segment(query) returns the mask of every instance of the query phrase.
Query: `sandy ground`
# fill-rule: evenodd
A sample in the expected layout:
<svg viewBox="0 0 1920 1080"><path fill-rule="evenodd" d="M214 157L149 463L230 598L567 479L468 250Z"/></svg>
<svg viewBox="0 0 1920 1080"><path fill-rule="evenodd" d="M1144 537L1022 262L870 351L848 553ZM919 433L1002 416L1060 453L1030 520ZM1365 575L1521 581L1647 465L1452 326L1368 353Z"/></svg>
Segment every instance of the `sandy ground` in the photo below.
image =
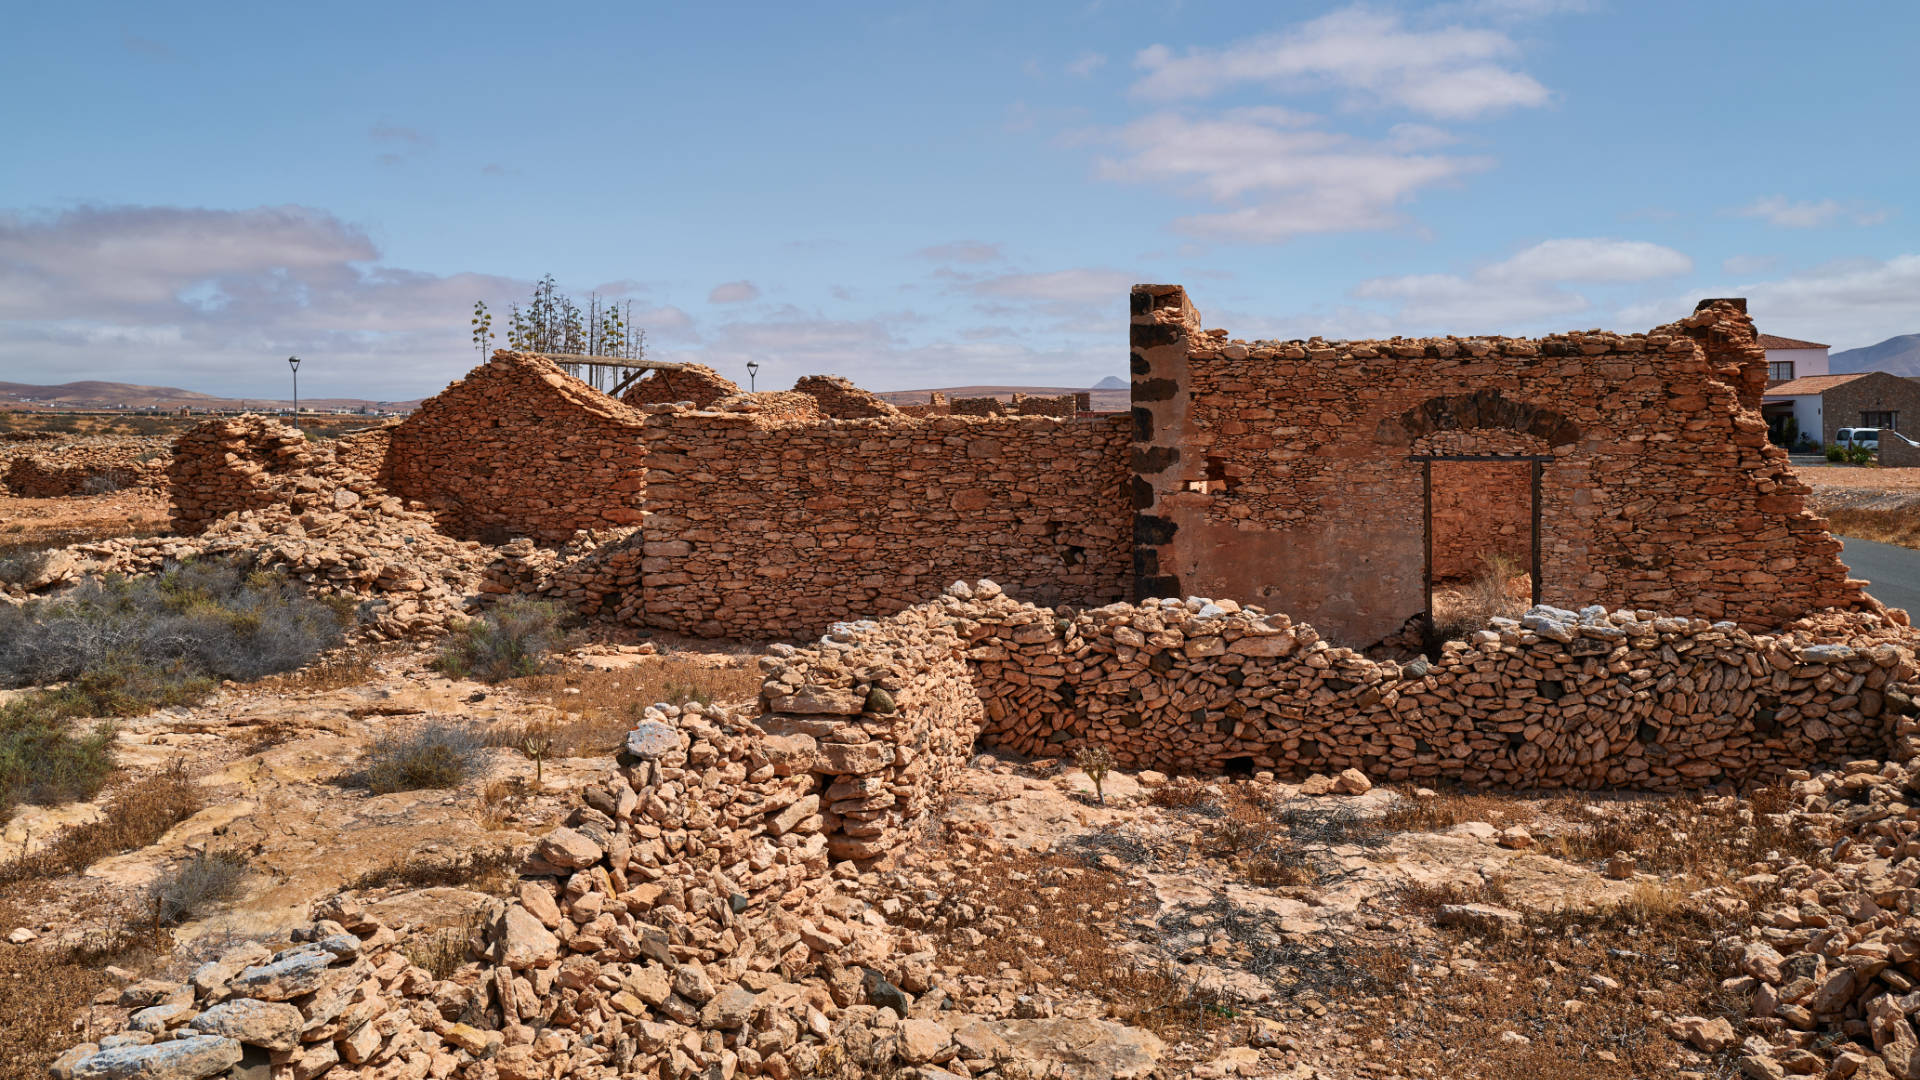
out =
<svg viewBox="0 0 1920 1080"><path fill-rule="evenodd" d="M168 512L166 495L148 490L133 490L98 496L55 498L17 498L0 495L0 547L27 544L35 545L163 531L167 528Z"/></svg>

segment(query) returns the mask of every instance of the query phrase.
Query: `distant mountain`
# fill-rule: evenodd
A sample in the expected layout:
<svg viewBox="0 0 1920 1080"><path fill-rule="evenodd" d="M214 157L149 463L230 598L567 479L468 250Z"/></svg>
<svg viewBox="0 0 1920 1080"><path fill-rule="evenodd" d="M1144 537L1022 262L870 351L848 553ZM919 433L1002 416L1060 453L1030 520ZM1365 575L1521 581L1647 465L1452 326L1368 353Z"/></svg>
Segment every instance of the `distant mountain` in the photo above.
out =
<svg viewBox="0 0 1920 1080"><path fill-rule="evenodd" d="M1120 390L1129 389L1129 383L1116 376L1109 375L1098 382L1091 388L1098 390Z"/></svg>
<svg viewBox="0 0 1920 1080"><path fill-rule="evenodd" d="M290 401L259 398L237 399L220 397L174 387L161 387L98 381L81 381L55 385L42 385L0 382L0 408L19 407L55 409L152 408L171 410L185 407L197 410L232 411L242 409L271 410L291 407ZM412 410L419 401L385 402L362 399L302 398L301 407L319 410L378 408L389 411Z"/></svg>
<svg viewBox="0 0 1920 1080"><path fill-rule="evenodd" d="M1902 376L1920 376L1920 334L1908 334L1893 337L1874 345L1833 353L1830 357L1830 370L1836 374L1876 371L1883 371Z"/></svg>

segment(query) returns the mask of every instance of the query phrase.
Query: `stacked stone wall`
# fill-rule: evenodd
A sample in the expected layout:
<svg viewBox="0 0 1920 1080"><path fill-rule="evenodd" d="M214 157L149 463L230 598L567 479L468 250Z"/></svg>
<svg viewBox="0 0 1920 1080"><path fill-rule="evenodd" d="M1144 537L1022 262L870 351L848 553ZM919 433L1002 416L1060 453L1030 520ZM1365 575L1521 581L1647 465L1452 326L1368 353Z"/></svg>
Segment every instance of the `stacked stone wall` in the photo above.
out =
<svg viewBox="0 0 1920 1080"><path fill-rule="evenodd" d="M1022 392L1013 392L1010 401L1002 401L995 397L955 398L947 407L948 413L955 415L988 416L1052 416L1068 418L1091 411L1090 392L1080 392L1057 395L1029 395Z"/></svg>
<svg viewBox="0 0 1920 1080"><path fill-rule="evenodd" d="M709 636L792 636L809 634L833 620L897 612L954 578L986 574L1013 583L1028 594L1075 604L1107 603L1126 595L1131 544L1126 489L1127 418L1066 421L1044 418L905 417L781 424L742 414L651 409L645 431L649 475L643 589L648 624Z"/></svg>
<svg viewBox="0 0 1920 1080"><path fill-rule="evenodd" d="M686 401L700 408L707 408L716 401L742 393L737 385L711 368L700 364L688 363L672 369L655 369L632 384L621 396L621 402L633 407L651 404L667 404Z"/></svg>
<svg viewBox="0 0 1920 1080"><path fill-rule="evenodd" d="M1385 781L1456 781L1471 786L1675 789L1727 780L1778 780L1784 771L1884 752L1898 716L1913 714L1914 637L1904 623L1871 612L1832 616L1772 635L1755 635L1735 625L1631 611L1535 609L1522 620L1495 619L1470 641L1447 643L1435 660L1377 661L1323 640L1314 628L1227 601L1165 600L1078 610L1041 607L1014 600L982 581L876 623L844 624L813 649L784 651L767 661L762 706L777 725L826 714L834 738L857 745L880 744L844 774L871 777L865 790L907 798L900 760L933 778L963 764L973 738L1027 755L1063 756L1089 745L1105 746L1124 767L1217 773L1237 768L1321 772L1357 768ZM878 852L913 820L913 806L884 802L855 816Z"/></svg>
<svg viewBox="0 0 1920 1080"><path fill-rule="evenodd" d="M577 531L637 524L646 477L640 413L569 375L543 356L503 351L427 402L391 431L385 478L394 494L423 503L449 533L462 537L526 536L547 543L565 542Z"/></svg>
<svg viewBox="0 0 1920 1080"><path fill-rule="evenodd" d="M300 431L277 419L250 414L206 421L180 434L175 440L168 470L171 528L176 534L198 534L221 517L238 511L259 510L286 502L289 493L326 460L326 455Z"/></svg>
<svg viewBox="0 0 1920 1080"><path fill-rule="evenodd" d="M887 418L901 416L899 410L873 393L857 386L845 378L836 376L812 375L797 380L792 390L815 397L821 415L836 419Z"/></svg>
<svg viewBox="0 0 1920 1080"><path fill-rule="evenodd" d="M45 450L32 443L22 443L24 449L7 457L0 487L17 497L36 498L83 496L133 488L162 488L166 483L168 440L156 437L108 437L77 440Z"/></svg>
<svg viewBox="0 0 1920 1080"><path fill-rule="evenodd" d="M1741 305L1715 300L1684 321L1643 334L1575 333L1538 339L1458 338L1349 342L1231 341L1224 330L1202 330L1199 316L1178 286L1139 286L1133 294L1133 398L1136 429L1136 596L1228 595L1297 613L1344 642L1365 646L1395 632L1424 605L1423 458L1444 454L1544 456L1540 511L1543 597L1553 603L1644 607L1769 629L1816 610L1874 608L1837 558L1839 545L1805 504L1807 494L1755 410L1765 362Z"/></svg>
<svg viewBox="0 0 1920 1080"><path fill-rule="evenodd" d="M395 420L375 427L347 433L333 440L330 445L333 460L375 483L384 485L386 481L387 465L393 431L403 421Z"/></svg>

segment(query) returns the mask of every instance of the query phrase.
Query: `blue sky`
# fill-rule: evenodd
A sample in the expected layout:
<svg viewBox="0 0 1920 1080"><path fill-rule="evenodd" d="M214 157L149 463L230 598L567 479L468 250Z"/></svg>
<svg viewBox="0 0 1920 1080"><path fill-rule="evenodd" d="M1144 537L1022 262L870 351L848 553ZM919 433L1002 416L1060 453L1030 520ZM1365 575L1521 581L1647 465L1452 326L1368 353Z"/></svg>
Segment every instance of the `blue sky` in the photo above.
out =
<svg viewBox="0 0 1920 1080"><path fill-rule="evenodd" d="M1700 296L1747 295L1763 330L1850 347L1920 330L1919 4L1508 0L1357 4L1092 1L1083 3L575 5L554 16L509 4L43 5L11 12L0 56L0 381L115 379L250 396L283 392L285 355L304 356L302 394L399 399L433 392L477 362L466 323L475 298L503 309L549 271L566 290L632 300L657 358L702 360L737 378L757 359L763 388L830 371L879 389L975 384L1082 385L1125 370L1125 289L1131 281L1184 282L1209 324L1249 338L1644 328L1683 315Z"/></svg>

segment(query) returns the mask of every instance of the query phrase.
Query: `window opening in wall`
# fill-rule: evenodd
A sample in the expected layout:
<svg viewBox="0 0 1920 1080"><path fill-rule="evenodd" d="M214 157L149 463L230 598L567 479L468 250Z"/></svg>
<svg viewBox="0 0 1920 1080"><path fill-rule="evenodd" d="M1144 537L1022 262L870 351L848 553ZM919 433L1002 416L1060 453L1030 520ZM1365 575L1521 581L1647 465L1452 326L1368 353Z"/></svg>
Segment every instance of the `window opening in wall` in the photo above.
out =
<svg viewBox="0 0 1920 1080"><path fill-rule="evenodd" d="M1492 616L1516 617L1541 599L1540 493L1544 456L1435 455L1415 457L1422 463L1425 548L1424 597L1430 650L1444 640L1458 640L1484 628Z"/></svg>
<svg viewBox="0 0 1920 1080"><path fill-rule="evenodd" d="M1795 364L1791 361L1775 361L1768 364L1768 379L1770 383L1790 381L1794 379Z"/></svg>
<svg viewBox="0 0 1920 1080"><path fill-rule="evenodd" d="M1897 421L1898 411L1862 411L1861 416L1860 426L1870 428L1878 428L1898 431Z"/></svg>
<svg viewBox="0 0 1920 1080"><path fill-rule="evenodd" d="M1224 493L1232 489L1228 475L1226 458L1208 455L1205 459L1205 474L1203 480L1189 481L1187 485L1188 490L1203 493Z"/></svg>

